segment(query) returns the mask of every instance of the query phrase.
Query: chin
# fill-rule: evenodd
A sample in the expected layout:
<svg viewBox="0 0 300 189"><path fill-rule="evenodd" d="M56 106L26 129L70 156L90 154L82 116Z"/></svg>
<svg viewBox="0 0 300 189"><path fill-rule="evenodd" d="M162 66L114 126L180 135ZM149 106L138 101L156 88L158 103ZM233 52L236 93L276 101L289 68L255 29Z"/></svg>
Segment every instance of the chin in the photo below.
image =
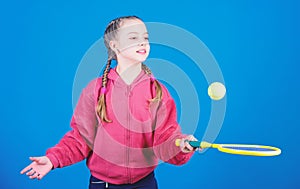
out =
<svg viewBox="0 0 300 189"><path fill-rule="evenodd" d="M148 57L142 57L144 58L138 57L140 58L135 58L134 61L138 63L140 63L144 62L147 58Z"/></svg>
<svg viewBox="0 0 300 189"><path fill-rule="evenodd" d="M123 56L124 61L125 60L127 59L128 62L138 63L142 63L143 62L147 59L148 55L140 56L139 54L138 56L134 55L126 55L128 56Z"/></svg>
<svg viewBox="0 0 300 189"><path fill-rule="evenodd" d="M147 58L142 58L144 59L140 59L137 61L142 62L146 61Z"/></svg>

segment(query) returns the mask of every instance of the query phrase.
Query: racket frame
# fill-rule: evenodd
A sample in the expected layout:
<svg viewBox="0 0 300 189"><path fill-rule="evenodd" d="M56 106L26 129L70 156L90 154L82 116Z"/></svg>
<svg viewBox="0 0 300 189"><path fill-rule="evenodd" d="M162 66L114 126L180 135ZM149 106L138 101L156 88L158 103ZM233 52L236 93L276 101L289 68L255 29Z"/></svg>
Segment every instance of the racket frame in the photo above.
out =
<svg viewBox="0 0 300 189"><path fill-rule="evenodd" d="M218 144L210 143L203 141L202 142L198 141L189 141L187 140L192 147L197 148L215 148L222 152L226 153L242 155L255 156L275 156L281 154L281 150L278 148L270 146L262 145L258 145L238 144ZM235 147L254 148L261 148L271 150L269 151L255 151L235 149L225 148L228 147ZM180 146L180 139L177 139L175 143L176 143L176 146Z"/></svg>

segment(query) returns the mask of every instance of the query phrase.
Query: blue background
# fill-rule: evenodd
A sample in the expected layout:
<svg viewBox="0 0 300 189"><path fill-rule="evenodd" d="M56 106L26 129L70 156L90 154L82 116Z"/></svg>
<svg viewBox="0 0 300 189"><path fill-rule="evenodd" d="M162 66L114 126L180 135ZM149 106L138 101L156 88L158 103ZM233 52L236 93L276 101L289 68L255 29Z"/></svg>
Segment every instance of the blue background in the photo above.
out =
<svg viewBox="0 0 300 189"><path fill-rule="evenodd" d="M69 122L72 115L72 85L78 64L86 51L102 34L108 22L115 17L136 14L145 21L165 22L184 28L199 37L209 48L217 60L225 78L227 90L227 110L224 124L216 142L227 143L261 143L277 146L282 149L282 155L275 157L251 157L231 155L209 150L203 154L195 154L187 164L180 167L164 164L158 166L156 173L160 188L205 188L209 189L226 188L299 188L299 152L297 148L299 143L299 113L300 101L298 97L300 89L299 68L299 3L295 0L237 1L185 1L180 3L173 1L133 1L122 3L123 1L49 1L20 1L12 0L8 2L1 2L0 11L0 23L1 67L0 71L1 87L0 101L1 113L1 177L1 188L18 189L24 188L39 189L68 188L78 189L87 188L89 173L83 162L61 169L54 170L41 181L32 181L18 172L29 163L28 157L42 155L48 147L53 146L69 129ZM201 111L201 123L205 124L209 115L209 100L206 94L207 85L198 85L203 88ZM201 137L201 125L194 135ZM150 56L156 57L155 51Z"/></svg>

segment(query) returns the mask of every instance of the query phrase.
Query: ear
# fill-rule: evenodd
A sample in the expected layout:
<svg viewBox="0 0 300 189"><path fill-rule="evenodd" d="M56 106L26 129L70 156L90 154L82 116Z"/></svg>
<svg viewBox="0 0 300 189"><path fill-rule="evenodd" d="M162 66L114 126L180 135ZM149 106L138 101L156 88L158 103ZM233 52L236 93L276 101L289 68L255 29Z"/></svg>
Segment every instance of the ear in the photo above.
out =
<svg viewBox="0 0 300 189"><path fill-rule="evenodd" d="M110 40L109 45L112 50L116 52L117 50L117 46L116 41L111 41Z"/></svg>

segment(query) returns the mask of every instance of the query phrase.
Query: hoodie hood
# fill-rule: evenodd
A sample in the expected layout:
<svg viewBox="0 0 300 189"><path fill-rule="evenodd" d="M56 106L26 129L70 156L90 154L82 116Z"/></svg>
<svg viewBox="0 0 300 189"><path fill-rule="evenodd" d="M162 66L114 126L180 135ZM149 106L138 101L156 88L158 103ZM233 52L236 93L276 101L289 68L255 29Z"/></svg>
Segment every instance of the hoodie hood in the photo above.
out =
<svg viewBox="0 0 300 189"><path fill-rule="evenodd" d="M141 70L139 74L137 76L133 81L132 83L128 85L117 72L116 67L111 69L110 70L108 74L108 79L112 81L113 82L115 86L122 87L126 87L130 86L133 87L143 81L151 79L151 76L147 75L144 70Z"/></svg>

